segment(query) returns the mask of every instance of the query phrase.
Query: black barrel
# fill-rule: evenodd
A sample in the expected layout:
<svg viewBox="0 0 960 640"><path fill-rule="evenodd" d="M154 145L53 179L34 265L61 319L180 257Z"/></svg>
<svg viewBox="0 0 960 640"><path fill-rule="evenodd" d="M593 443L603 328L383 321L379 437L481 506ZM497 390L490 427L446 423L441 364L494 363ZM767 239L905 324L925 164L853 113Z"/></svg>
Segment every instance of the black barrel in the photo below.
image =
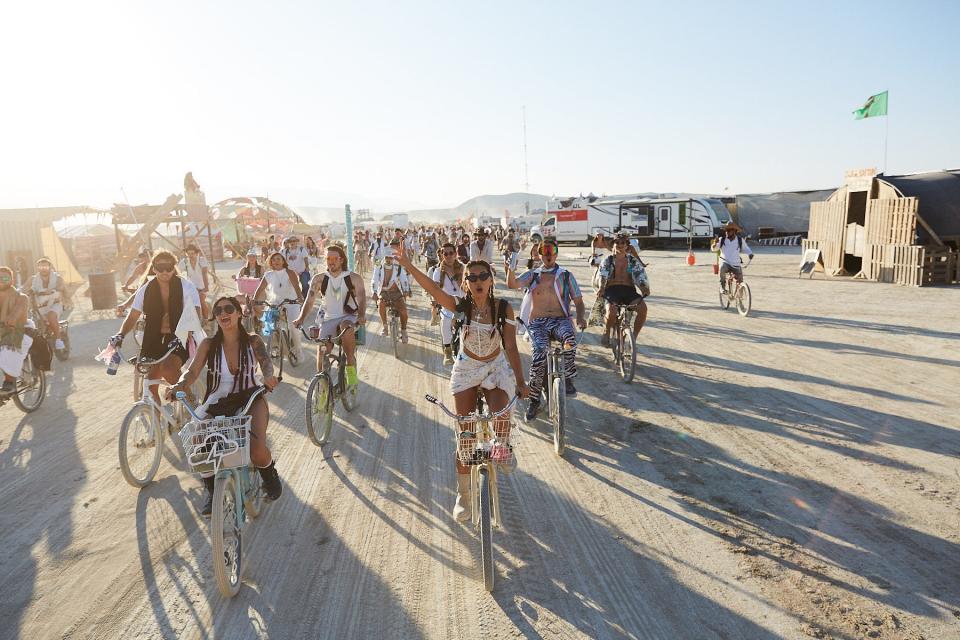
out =
<svg viewBox="0 0 960 640"><path fill-rule="evenodd" d="M93 310L100 310L115 309L118 303L116 284L115 272L111 272L100 274L89 274L89 289L91 300Z"/></svg>

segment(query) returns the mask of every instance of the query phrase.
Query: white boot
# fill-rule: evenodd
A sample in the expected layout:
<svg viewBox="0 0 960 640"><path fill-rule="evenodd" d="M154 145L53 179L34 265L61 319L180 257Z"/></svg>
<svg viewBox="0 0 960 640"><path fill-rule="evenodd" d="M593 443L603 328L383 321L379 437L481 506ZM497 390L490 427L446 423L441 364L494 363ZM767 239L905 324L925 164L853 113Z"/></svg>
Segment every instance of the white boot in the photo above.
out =
<svg viewBox="0 0 960 640"><path fill-rule="evenodd" d="M457 496L453 511L453 517L459 522L469 522L472 518L472 506L469 493L470 474L461 474L457 473Z"/></svg>

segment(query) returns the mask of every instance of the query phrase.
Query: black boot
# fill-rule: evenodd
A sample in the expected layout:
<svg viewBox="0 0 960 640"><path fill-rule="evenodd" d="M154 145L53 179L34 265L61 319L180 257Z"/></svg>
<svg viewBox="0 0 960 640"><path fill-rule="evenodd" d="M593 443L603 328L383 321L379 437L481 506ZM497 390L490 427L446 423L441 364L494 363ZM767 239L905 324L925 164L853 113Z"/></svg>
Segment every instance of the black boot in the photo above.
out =
<svg viewBox="0 0 960 640"><path fill-rule="evenodd" d="M215 476L211 476L207 477L202 477L201 479L206 489L207 493L205 501L201 509L201 515L204 517L208 517L212 514L213 497L215 485Z"/></svg>
<svg viewBox="0 0 960 640"><path fill-rule="evenodd" d="M266 495L266 499L270 501L278 500L282 493L282 484L275 467L275 460L267 467L263 467L258 469L262 479L263 488Z"/></svg>

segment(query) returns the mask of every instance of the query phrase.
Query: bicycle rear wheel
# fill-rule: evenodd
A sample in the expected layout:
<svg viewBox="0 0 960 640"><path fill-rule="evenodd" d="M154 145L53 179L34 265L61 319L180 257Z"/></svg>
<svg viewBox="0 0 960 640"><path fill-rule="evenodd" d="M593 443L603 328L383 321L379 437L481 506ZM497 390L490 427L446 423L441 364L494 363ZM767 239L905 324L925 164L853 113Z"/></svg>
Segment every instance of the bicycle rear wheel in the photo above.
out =
<svg viewBox="0 0 960 640"><path fill-rule="evenodd" d="M244 492L244 505L246 513L252 519L257 518L262 511L265 495L262 485L262 479L258 470L252 464L243 471L247 476L246 490Z"/></svg>
<svg viewBox="0 0 960 640"><path fill-rule="evenodd" d="M741 283L736 295L737 309L741 316L745 317L750 313L752 302L752 295L749 286L745 283Z"/></svg>
<svg viewBox="0 0 960 640"><path fill-rule="evenodd" d="M553 423L553 436L555 453L559 456L563 455L565 448L565 415L566 411L565 402L565 380L560 376L556 376L553 380L551 391L551 403L553 403L552 419Z"/></svg>
<svg viewBox="0 0 960 640"><path fill-rule="evenodd" d="M239 520L239 510L236 501L236 482L234 474L230 473L225 477L218 477L215 482L211 523L212 553L214 573L220 593L226 597L233 597L238 592L243 571L242 524Z"/></svg>
<svg viewBox="0 0 960 640"><path fill-rule="evenodd" d="M329 376L325 373L318 373L311 382L306 395L306 418L308 435L313 443L318 446L325 444L328 439L332 425L333 413L333 390Z"/></svg>
<svg viewBox="0 0 960 640"><path fill-rule="evenodd" d="M729 308L731 302L729 297L725 288L719 292L720 307L725 310Z"/></svg>
<svg viewBox="0 0 960 640"><path fill-rule="evenodd" d="M490 478L488 470L481 467L479 471L479 529L481 549L481 558L484 587L489 592L493 591L495 579L495 565L493 557L491 512L492 512Z"/></svg>
<svg viewBox="0 0 960 640"><path fill-rule="evenodd" d="M125 416L119 435L119 459L121 472L125 480L132 486L142 488L152 481L159 467L162 458L164 429L160 426L160 418L155 409L147 403L136 403Z"/></svg>
<svg viewBox="0 0 960 640"><path fill-rule="evenodd" d="M18 408L25 413L30 413L39 408L45 397L46 383L45 372L34 367L31 358L28 356L23 363L20 377L17 381L18 391L13 397L13 401Z"/></svg>
<svg viewBox="0 0 960 640"><path fill-rule="evenodd" d="M619 362L619 368L622 379L625 383L630 383L634 377L636 361L636 349L635 338L632 331L632 327L621 327L619 332L620 334L620 350L621 356Z"/></svg>
<svg viewBox="0 0 960 640"><path fill-rule="evenodd" d="M288 330L282 330L282 338L288 361L291 367L296 367L300 361L299 353L296 353L292 347L292 341L291 336Z"/></svg>

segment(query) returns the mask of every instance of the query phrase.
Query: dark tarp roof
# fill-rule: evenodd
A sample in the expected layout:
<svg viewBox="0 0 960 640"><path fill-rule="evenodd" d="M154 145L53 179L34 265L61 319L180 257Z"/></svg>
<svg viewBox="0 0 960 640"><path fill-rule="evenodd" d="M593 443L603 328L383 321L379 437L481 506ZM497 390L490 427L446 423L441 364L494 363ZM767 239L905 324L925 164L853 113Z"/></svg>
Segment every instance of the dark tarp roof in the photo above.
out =
<svg viewBox="0 0 960 640"><path fill-rule="evenodd" d="M759 227L765 226L774 227L777 233L805 233L809 226L810 202L826 200L835 190L816 190L814 191L786 192L759 194L737 194L736 199L737 210L736 221L748 234L756 235Z"/></svg>
<svg viewBox="0 0 960 640"><path fill-rule="evenodd" d="M919 201L919 214L941 238L950 237L960 237L960 169L930 172L911 175L897 176L879 176L880 179L892 185L906 197L917 197ZM928 240L926 231L919 224L917 230L922 242Z"/></svg>

